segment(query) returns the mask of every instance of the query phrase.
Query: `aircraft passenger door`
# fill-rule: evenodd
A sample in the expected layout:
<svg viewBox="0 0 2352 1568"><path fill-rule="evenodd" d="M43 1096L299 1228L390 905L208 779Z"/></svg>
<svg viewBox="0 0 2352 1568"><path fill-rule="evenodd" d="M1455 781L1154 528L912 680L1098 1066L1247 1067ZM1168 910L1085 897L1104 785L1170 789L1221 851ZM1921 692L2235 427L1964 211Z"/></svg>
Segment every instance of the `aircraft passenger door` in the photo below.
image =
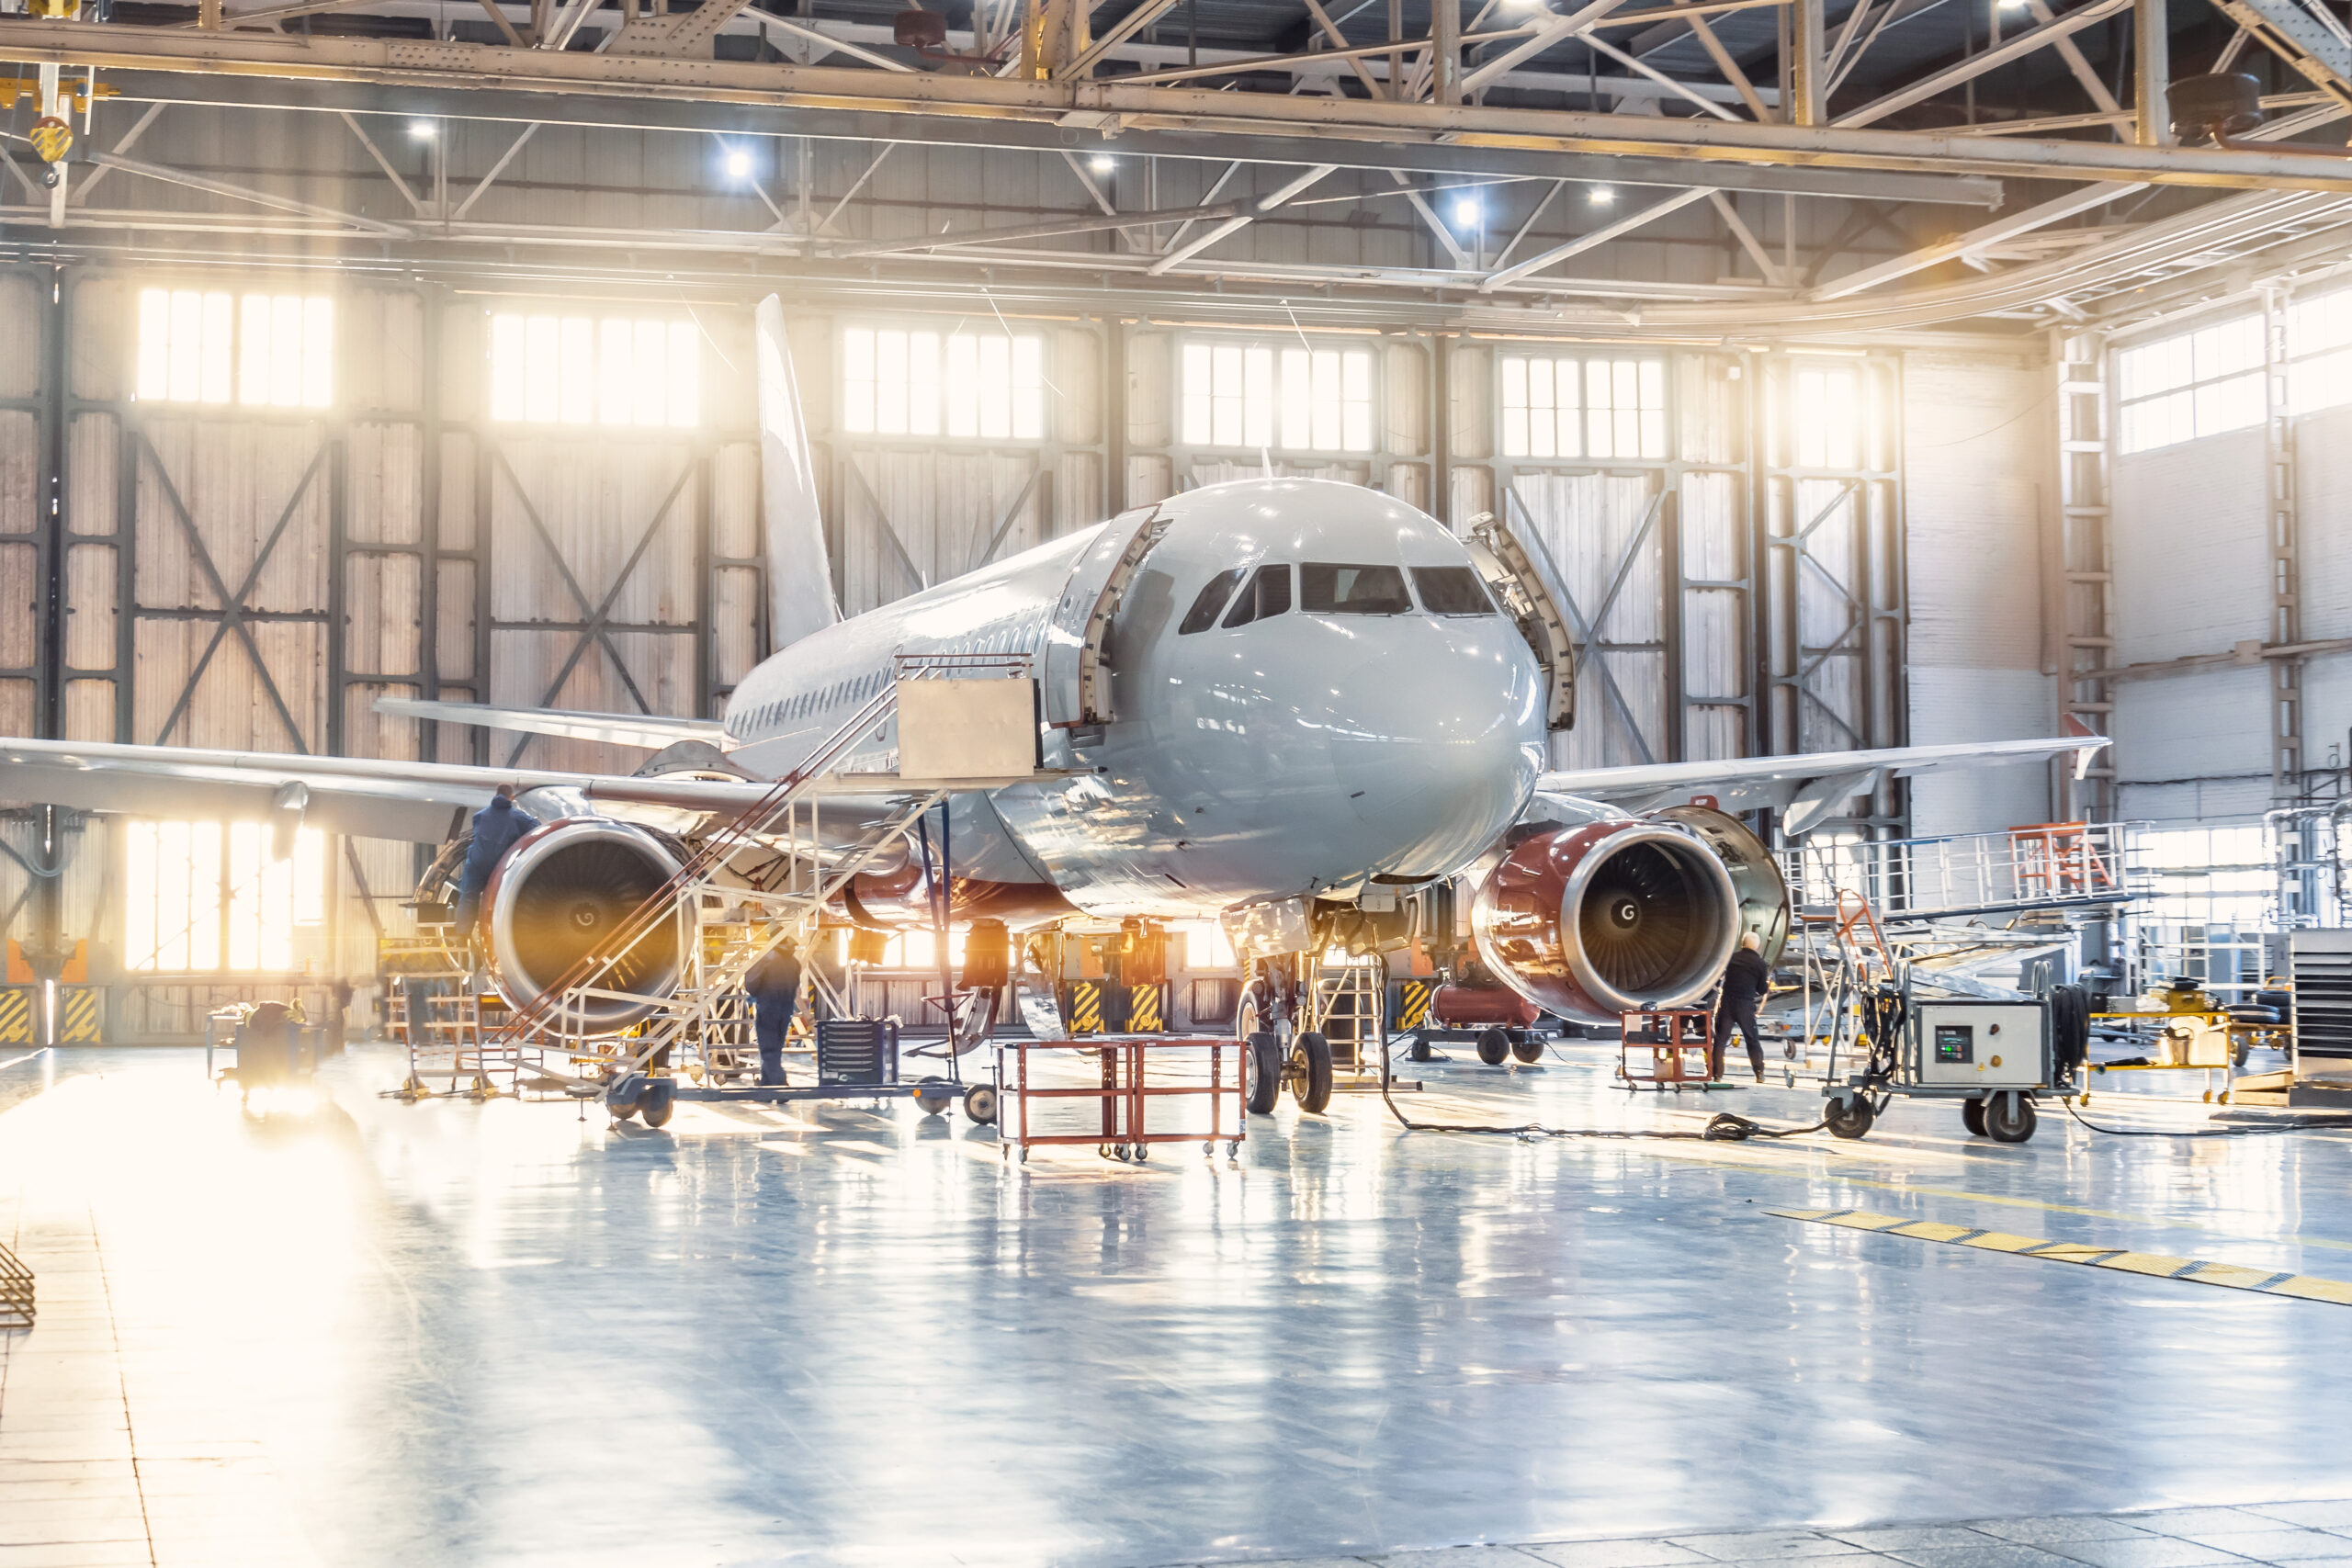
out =
<svg viewBox="0 0 2352 1568"><path fill-rule="evenodd" d="M1487 513L1474 521L1468 539L1482 573L1493 587L1545 670L1547 681L1546 728L1555 732L1571 729L1575 723L1577 656L1573 635L1562 607L1571 602L1562 585L1555 564L1532 529L1517 529L1506 519Z"/></svg>
<svg viewBox="0 0 2352 1568"><path fill-rule="evenodd" d="M1098 728L1112 719L1111 667L1106 657L1108 636L1122 598L1140 565L1167 525L1157 505L1128 511L1112 518L1076 563L1065 583L1047 630L1041 677L1046 722L1050 728L1069 731Z"/></svg>

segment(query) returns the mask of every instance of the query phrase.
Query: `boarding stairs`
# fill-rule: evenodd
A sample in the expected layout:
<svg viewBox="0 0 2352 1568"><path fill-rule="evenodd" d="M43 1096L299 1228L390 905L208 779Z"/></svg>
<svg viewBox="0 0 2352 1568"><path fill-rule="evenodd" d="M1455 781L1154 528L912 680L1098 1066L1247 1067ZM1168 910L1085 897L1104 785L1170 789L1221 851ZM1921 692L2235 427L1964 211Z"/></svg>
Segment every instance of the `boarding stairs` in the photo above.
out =
<svg viewBox="0 0 2352 1568"><path fill-rule="evenodd" d="M702 1067L739 1062L752 1043L743 985L752 969L787 937L797 937L807 953L822 911L886 849L914 830L922 817L957 789L996 786L1001 779L912 779L846 769L860 740L898 717L899 686L911 680L1030 677L1026 656L900 655L891 682L753 804L702 838L680 870L616 927L604 951L584 956L511 1018L498 1043L533 1042L541 1048L540 1087L586 1096L623 1076L652 1066L684 1066L671 1055L682 1051ZM660 998L629 988L626 977L668 931L680 955L679 984ZM598 1033L587 1026L594 1004L616 1001L650 1010L623 1034ZM843 808L823 804L846 793L859 797L855 829L824 830ZM812 960L804 968L822 997L833 995ZM877 814L871 804L878 796L890 803Z"/></svg>

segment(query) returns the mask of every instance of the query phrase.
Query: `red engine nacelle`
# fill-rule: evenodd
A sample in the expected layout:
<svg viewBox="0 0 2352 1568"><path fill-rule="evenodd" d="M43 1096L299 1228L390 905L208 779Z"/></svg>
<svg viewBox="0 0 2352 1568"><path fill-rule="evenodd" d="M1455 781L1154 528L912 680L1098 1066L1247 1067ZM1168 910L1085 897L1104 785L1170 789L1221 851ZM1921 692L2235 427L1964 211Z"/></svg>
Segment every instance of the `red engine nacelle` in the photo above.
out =
<svg viewBox="0 0 2352 1568"><path fill-rule="evenodd" d="M1719 977L1744 929L1765 935L1768 961L1777 954L1787 926L1785 893L1763 847L1735 820L1717 812L1684 807L1647 819L1615 818L1536 829L1511 845L1478 890L1472 909L1473 938L1487 966L1528 1002L1569 1020L1612 1023L1624 1010L1686 1005L1703 997Z"/></svg>
<svg viewBox="0 0 2352 1568"><path fill-rule="evenodd" d="M1447 1027L1496 1026L1524 1028L1532 1026L1541 1018L1541 1008L1514 990L1500 987L1450 984L1439 987L1431 998L1431 1016L1441 1024Z"/></svg>

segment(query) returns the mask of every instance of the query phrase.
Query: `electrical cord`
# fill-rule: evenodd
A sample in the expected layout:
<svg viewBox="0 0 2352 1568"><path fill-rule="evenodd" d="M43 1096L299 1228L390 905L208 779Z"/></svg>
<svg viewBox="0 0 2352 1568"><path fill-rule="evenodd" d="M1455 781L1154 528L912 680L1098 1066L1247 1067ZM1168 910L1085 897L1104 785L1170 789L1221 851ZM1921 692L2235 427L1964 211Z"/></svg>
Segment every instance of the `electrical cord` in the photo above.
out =
<svg viewBox="0 0 2352 1568"><path fill-rule="evenodd" d="M1781 1139L1824 1130L1828 1118L1806 1127L1775 1128L1732 1112L1717 1112L1702 1130L1555 1128L1538 1122L1506 1125L1417 1122L1407 1117L1393 1099L1385 1059L1380 1093L1392 1116L1408 1131L1476 1135L1512 1136L1527 1142L1540 1137L1618 1141L1746 1141L1751 1138Z"/></svg>
<svg viewBox="0 0 2352 1568"><path fill-rule="evenodd" d="M2098 1123L2082 1116L2076 1109L2073 1098L2063 1097L2061 1102L2072 1119L2088 1130L2111 1135L2182 1138L2260 1136L2347 1126L2344 1122L2323 1122L2301 1119L2260 1125L2179 1130L2123 1128Z"/></svg>

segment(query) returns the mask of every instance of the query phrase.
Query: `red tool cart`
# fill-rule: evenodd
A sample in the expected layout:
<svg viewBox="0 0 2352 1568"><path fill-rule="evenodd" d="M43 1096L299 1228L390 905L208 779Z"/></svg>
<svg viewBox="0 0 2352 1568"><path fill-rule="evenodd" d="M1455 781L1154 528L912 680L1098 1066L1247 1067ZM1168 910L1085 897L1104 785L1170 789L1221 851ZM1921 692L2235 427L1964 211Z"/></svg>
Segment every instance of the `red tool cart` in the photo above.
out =
<svg viewBox="0 0 2352 1568"><path fill-rule="evenodd" d="M1102 1156L1144 1161L1150 1145L1197 1141L1207 1155L1222 1138L1232 1156L1246 1134L1246 1044L1227 1037L1093 1037L1065 1042L1001 1037L993 1042L995 1084L999 1098L1001 1147L1008 1156L1015 1148L1024 1164L1032 1147L1093 1144ZM1032 1123L1030 1101L1091 1100L1099 1103L1099 1122L1085 1131L1037 1131ZM1207 1126L1176 1130L1177 1107L1161 1103L1175 1099L1205 1100ZM1095 1081L1071 1084L1070 1066Z"/></svg>

